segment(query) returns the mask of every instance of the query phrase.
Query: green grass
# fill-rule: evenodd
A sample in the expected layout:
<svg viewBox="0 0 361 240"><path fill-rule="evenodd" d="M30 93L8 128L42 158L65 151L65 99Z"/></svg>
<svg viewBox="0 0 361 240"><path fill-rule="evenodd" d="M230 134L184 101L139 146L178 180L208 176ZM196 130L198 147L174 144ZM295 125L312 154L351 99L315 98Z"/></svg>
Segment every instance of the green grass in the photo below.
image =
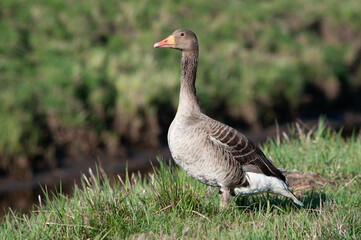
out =
<svg viewBox="0 0 361 240"><path fill-rule="evenodd" d="M360 194L361 189L359 169L361 139L360 135L345 140L337 133L327 130L321 125L307 138L307 132L300 132L290 135L279 143L270 141L263 146L266 154L272 158L277 166L290 170L294 169L318 172L335 182L335 186L327 185L320 189L305 193L298 198L305 204L304 208L297 208L289 200L272 195L254 196L234 199L230 207L219 213L219 198L216 189L205 186L190 178L180 168L169 165L160 160L160 167L154 169L154 173L142 177L133 174L116 180L112 184L100 167L96 173L83 178L81 186L75 188L72 198L59 193L46 195L29 215L20 216L15 213L9 213L2 220L0 227L0 239L106 239L139 238L156 239L165 238L178 239L182 238L195 239L342 239L358 239L361 234L361 198Z"/></svg>

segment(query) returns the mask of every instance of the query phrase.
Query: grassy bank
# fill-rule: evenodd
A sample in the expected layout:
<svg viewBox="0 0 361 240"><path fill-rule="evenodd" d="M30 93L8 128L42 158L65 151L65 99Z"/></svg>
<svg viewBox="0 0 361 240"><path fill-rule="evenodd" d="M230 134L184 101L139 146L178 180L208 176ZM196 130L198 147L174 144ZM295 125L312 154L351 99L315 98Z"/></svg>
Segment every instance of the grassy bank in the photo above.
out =
<svg viewBox="0 0 361 240"><path fill-rule="evenodd" d="M361 64L359 40L361 36L361 1L346 0L341 3L337 0L319 1L306 0L250 1L199 1L151 1L147 0L125 1L110 0L68 1L51 0L45 1L1 0L0 9L0 173L11 173L31 171L56 168L55 156L66 154L83 154L98 149L115 156L114 149L120 149L124 144L157 145L162 126L168 126L177 104L179 77L179 54L172 51L153 50L153 44L167 36L174 30L181 27L189 28L197 33L200 43L200 57L197 83L199 98L205 111L219 119L227 119L247 126L271 124L276 116L280 121L311 111L319 113L339 109L360 110Z"/></svg>
<svg viewBox="0 0 361 240"><path fill-rule="evenodd" d="M311 134L299 132L288 136L279 143L270 141L263 146L264 151L279 167L289 170L294 169L317 172L336 184L326 185L315 191L304 192L299 198L306 206L298 209L288 200L271 195L257 196L236 199L229 208L219 213L219 198L215 189L204 186L187 176L183 170L160 162L160 167L147 177L133 176L118 179L112 184L101 170L83 178L82 186L76 187L72 197L65 196L60 193L54 194L54 199L39 199L39 203L28 216L20 216L16 214L9 214L2 219L0 227L0 239L57 239L61 238L80 239L119 239L123 238L172 239L184 238L215 239L265 238L270 239L358 239L361 233L361 189L359 169L361 150L361 136L355 137L345 140L337 133L323 129L322 125Z"/></svg>

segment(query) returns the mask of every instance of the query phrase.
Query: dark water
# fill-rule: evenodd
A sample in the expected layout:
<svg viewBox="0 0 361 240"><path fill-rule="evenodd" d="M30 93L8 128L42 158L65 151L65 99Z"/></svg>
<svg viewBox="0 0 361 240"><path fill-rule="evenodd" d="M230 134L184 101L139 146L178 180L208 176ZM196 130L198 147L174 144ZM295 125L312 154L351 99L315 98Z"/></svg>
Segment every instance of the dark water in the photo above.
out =
<svg viewBox="0 0 361 240"><path fill-rule="evenodd" d="M62 194L71 194L75 183L79 185L82 174L88 175L89 167L96 173L96 169L99 164L110 177L118 175L125 176L125 169L128 168L129 173L136 172L146 173L152 170L152 165L157 166L157 156L162 156L166 159L170 159L170 154L168 148L164 147L160 151L141 151L137 149L128 149L127 153L127 157L118 158L112 157L91 155L78 158L74 161L71 159L65 160L66 164L63 164L61 168L46 172L41 172L35 173L32 179L28 181L20 181L13 178L0 178L0 217L10 211L10 207L14 211L22 213L27 213L32 209L33 205L39 203L39 195L43 200L45 188L49 192L59 192L61 188Z"/></svg>
<svg viewBox="0 0 361 240"><path fill-rule="evenodd" d="M165 143L160 149L144 151L144 149L127 149L127 156L119 158L93 155L83 156L78 159L67 159L66 164L63 164L61 168L48 172L42 172L36 173L30 181L20 181L10 178L0 178L0 217L9 212L9 207L14 211L27 214L33 205L38 203L40 195L44 200L42 187L49 192L53 191L57 192L61 188L62 194L71 194L73 191L74 183L80 183L80 178L82 173L87 174L90 167L95 171L96 165L100 164L107 174L115 176L116 175L124 176L127 165L130 173L140 171L144 173L152 170L151 163L156 165L158 155L165 159L170 159L171 156L168 148ZM361 124L361 114L353 116L352 121L348 120L344 117L331 119L326 121L327 126L337 130L343 127L343 132L345 137L349 136L355 128L360 128ZM277 131L280 133L288 131L289 125L285 124L281 126L274 125L258 131L248 132L243 133L258 144L264 142L268 137L275 138L277 135ZM319 119L306 120L300 122L300 126L307 130L317 126Z"/></svg>

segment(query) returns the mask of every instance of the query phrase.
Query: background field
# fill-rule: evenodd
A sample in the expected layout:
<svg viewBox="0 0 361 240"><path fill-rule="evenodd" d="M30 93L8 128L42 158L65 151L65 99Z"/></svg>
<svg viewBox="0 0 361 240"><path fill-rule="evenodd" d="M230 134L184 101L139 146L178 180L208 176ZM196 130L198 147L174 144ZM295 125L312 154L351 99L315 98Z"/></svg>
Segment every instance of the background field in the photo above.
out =
<svg viewBox="0 0 361 240"><path fill-rule="evenodd" d="M169 35L173 30L183 27L192 29L198 36L200 43L200 54L197 90L204 111L217 119L231 123L236 127L254 129L274 123L275 117L282 122L301 116L315 116L321 113L336 115L346 110L361 111L361 22L360 18L361 2L352 0L305 1L211 1L151 1L147 0L127 1L111 1L1 0L0 8L0 175L15 175L19 178L31 178L33 171L59 167L59 155L77 156L96 150L108 155L119 156L126 146L158 147L164 136L177 107L180 53L172 51L153 49L153 44Z"/></svg>

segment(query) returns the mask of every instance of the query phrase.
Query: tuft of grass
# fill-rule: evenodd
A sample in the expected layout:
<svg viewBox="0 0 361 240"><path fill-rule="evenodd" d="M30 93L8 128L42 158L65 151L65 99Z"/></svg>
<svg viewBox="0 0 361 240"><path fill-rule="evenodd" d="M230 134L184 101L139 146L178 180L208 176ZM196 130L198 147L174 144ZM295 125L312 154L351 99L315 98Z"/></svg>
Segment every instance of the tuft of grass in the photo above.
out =
<svg viewBox="0 0 361 240"><path fill-rule="evenodd" d="M208 238L215 239L263 238L274 239L358 239L361 234L361 211L360 207L361 195L360 175L358 171L361 141L360 135L344 140L339 133L327 130L321 120L319 127L311 132L297 128L284 138L277 141L270 140L262 147L278 166L289 170L294 169L318 172L335 182L335 186L327 185L322 188L303 193L299 198L305 204L305 208L297 208L288 199L268 194L234 199L230 207L220 212L218 193L216 189L208 187L187 176L183 170L172 164L159 159L159 167L145 177L138 174L119 176L116 181L111 181L100 167L87 175L83 175L81 186L76 186L72 197L62 194L61 188L55 193L49 193L44 188L46 199L39 199L39 203L30 214L21 216L16 213L11 212L2 219L0 227L0 239L57 239L61 238L74 239L118 239L122 238L135 239L183 238L200 239ZM51 201L49 195L54 195Z"/></svg>

